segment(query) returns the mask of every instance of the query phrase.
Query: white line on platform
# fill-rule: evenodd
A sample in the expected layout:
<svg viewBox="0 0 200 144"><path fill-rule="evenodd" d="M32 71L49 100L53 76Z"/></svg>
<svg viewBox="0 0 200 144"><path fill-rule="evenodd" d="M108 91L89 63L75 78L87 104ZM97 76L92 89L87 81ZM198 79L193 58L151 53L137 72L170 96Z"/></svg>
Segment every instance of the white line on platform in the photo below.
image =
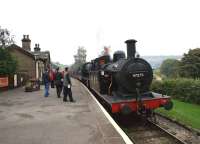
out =
<svg viewBox="0 0 200 144"><path fill-rule="evenodd" d="M130 139L125 133L117 124L113 119L104 108L93 95L84 84L81 83L88 92L90 95L96 102L104 114L110 122L112 124L116 130L121 136L126 144L133 144L133 143Z"/></svg>

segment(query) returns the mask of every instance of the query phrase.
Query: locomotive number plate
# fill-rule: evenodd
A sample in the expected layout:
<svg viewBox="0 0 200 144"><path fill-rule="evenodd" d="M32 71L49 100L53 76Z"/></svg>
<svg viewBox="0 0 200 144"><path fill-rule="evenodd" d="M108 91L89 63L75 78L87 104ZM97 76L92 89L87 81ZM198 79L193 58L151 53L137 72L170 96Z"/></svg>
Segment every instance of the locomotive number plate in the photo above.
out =
<svg viewBox="0 0 200 144"><path fill-rule="evenodd" d="M137 74L132 74L132 77L137 78L144 77L144 73L135 73Z"/></svg>

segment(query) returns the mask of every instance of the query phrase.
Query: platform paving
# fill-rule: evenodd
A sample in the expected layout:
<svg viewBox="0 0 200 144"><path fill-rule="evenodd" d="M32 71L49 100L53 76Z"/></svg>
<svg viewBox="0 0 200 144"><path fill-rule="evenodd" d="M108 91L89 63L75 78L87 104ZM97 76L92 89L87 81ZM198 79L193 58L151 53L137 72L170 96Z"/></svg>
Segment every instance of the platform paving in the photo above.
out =
<svg viewBox="0 0 200 144"><path fill-rule="evenodd" d="M66 103L56 97L56 89L50 89L50 96L46 98L43 95L43 86L40 91L32 92L24 92L24 88L19 88L0 93L0 144L124 144L124 141L115 129L107 119L99 107L83 86L78 81L73 79L72 81L73 85L72 88L73 96L76 101L75 103L66 102Z"/></svg>

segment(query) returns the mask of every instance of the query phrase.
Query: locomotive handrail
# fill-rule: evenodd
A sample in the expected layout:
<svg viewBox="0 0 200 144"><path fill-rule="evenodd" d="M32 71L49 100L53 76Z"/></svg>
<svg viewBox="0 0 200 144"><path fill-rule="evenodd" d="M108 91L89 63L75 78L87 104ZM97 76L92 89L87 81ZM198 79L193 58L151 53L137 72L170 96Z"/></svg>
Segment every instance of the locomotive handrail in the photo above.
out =
<svg viewBox="0 0 200 144"><path fill-rule="evenodd" d="M111 87L113 82L112 79L112 75L111 77L111 82L109 86L108 93L111 97Z"/></svg>
<svg viewBox="0 0 200 144"><path fill-rule="evenodd" d="M143 107L141 95L138 88L136 88L137 95L136 96L136 102L138 102L138 106L137 104L138 108L137 110L139 111L140 109L141 111L142 105Z"/></svg>

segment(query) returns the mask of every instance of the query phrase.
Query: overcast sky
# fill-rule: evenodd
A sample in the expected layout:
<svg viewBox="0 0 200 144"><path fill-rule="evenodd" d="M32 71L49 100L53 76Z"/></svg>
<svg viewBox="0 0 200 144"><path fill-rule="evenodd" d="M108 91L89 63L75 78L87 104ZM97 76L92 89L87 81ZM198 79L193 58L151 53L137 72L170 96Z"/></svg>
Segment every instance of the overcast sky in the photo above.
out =
<svg viewBox="0 0 200 144"><path fill-rule="evenodd" d="M9 29L15 37L16 44L21 45L21 41L23 34L29 34L32 41L32 50L35 43L39 43L42 50L50 50L52 61L58 61L65 64L70 64L74 62L73 56L76 52L78 46L85 46L88 55L87 59L90 60L98 55L103 49L103 45L110 46L112 51L121 50L127 50L124 41L131 38L137 40L137 50L140 55L181 55L190 49L200 47L200 0L0 0L0 27Z"/></svg>

